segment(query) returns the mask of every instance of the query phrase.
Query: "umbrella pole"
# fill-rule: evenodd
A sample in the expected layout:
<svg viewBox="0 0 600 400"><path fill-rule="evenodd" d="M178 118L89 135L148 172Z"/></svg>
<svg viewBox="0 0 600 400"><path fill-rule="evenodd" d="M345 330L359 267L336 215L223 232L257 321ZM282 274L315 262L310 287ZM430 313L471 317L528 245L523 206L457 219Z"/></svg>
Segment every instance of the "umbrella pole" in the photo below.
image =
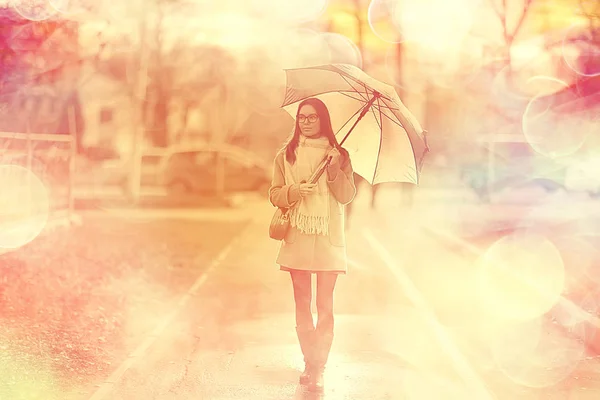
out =
<svg viewBox="0 0 600 400"><path fill-rule="evenodd" d="M344 137L340 143L340 147L344 143L350 134L359 122L366 114L374 103L381 95L378 91L373 91L374 95L369 101L363 108L359 116L355 122ZM322 166L317 169L309 181L311 183L316 183L320 178L331 161L331 157L329 157L322 162Z"/></svg>
<svg viewBox="0 0 600 400"><path fill-rule="evenodd" d="M364 106L362 111L358 118L344 137L342 141L341 140L340 145L343 145L346 140L356 126L363 117L364 117L371 107L376 100L381 97L381 94L375 91L374 90L374 95L365 106Z"/></svg>

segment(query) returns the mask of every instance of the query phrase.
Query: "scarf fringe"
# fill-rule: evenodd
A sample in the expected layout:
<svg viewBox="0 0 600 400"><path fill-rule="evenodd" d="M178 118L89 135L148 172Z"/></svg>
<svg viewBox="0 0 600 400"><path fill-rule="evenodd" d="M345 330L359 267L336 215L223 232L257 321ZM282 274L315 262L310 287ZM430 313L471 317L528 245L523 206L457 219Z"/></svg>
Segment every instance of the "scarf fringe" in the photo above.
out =
<svg viewBox="0 0 600 400"><path fill-rule="evenodd" d="M300 214L297 209L294 209L291 216L290 221L291 225L302 232L307 234L320 235L329 235L329 216L315 216Z"/></svg>
<svg viewBox="0 0 600 400"><path fill-rule="evenodd" d="M291 226L306 234L313 235L322 235L327 236L329 233L329 218L330 208L329 198L330 194L325 175L322 175L317 184L316 192L301 199L299 204L293 208L290 217L290 222ZM291 165L285 161L285 167L286 183L289 184L300 182L304 179L308 180L311 175L319 166L329 148L329 144L328 139L323 137L317 139L305 138L301 138L297 151L297 158L295 163Z"/></svg>

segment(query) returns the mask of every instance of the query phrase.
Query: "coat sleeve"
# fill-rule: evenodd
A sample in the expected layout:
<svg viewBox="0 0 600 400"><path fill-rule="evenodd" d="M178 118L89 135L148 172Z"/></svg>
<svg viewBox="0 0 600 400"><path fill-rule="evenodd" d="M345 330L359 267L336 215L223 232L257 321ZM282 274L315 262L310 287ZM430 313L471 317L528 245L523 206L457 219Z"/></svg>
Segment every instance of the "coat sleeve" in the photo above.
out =
<svg viewBox="0 0 600 400"><path fill-rule="evenodd" d="M327 171L327 181L331 192L339 203L346 205L349 204L354 198L356 194L356 188L354 180L354 174L350 159L346 158L342 163L342 165L332 172Z"/></svg>
<svg viewBox="0 0 600 400"><path fill-rule="evenodd" d="M269 199L272 205L276 207L286 208L291 206L292 204L300 199L299 187L297 184L285 185L284 164L284 152L279 152L275 159L273 169L273 175L270 189L269 190Z"/></svg>

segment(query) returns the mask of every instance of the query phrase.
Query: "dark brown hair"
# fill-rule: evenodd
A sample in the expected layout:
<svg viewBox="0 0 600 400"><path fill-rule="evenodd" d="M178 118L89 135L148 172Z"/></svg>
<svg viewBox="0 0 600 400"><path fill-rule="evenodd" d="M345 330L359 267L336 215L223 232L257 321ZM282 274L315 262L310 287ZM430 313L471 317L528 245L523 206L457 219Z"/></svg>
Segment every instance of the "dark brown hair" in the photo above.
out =
<svg viewBox="0 0 600 400"><path fill-rule="evenodd" d="M286 154L286 160L292 165L296 160L296 151L299 144L301 132L300 125L298 121L298 116L303 106L308 105L314 107L319 118L320 124L320 134L328 139L331 146L337 148L340 152L343 160L349 157L348 152L340 146L333 131L329 112L325 104L319 98L309 98L304 100L299 104L296 119L295 127L293 135L289 141L285 144Z"/></svg>

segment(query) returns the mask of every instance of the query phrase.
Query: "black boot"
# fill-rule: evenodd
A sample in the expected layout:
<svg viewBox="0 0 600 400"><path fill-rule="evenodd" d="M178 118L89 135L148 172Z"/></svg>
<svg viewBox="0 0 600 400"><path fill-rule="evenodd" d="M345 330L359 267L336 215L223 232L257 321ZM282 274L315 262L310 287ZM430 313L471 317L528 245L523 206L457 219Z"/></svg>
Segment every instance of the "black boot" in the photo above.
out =
<svg viewBox="0 0 600 400"><path fill-rule="evenodd" d="M313 357L314 351L315 333L314 329L302 329L296 328L298 338L300 345L304 358L305 366L304 370L300 376L299 381L300 384L305 385L309 384L311 372L313 368Z"/></svg>
<svg viewBox="0 0 600 400"><path fill-rule="evenodd" d="M333 341L333 333L318 334L318 330L315 335L315 343L314 364L311 371L308 385L310 391L317 392L324 392L324 379L323 375Z"/></svg>

